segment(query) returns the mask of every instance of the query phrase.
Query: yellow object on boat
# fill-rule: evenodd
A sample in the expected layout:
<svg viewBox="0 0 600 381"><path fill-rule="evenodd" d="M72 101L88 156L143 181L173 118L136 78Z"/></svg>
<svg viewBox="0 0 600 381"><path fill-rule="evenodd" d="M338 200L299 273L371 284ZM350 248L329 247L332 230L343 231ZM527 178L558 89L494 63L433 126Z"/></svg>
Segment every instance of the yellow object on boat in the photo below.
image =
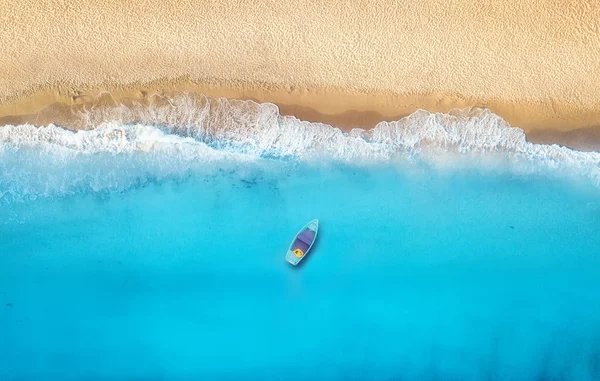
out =
<svg viewBox="0 0 600 381"><path fill-rule="evenodd" d="M297 248L293 250L293 252L296 257L301 257L305 254L304 253L301 249Z"/></svg>

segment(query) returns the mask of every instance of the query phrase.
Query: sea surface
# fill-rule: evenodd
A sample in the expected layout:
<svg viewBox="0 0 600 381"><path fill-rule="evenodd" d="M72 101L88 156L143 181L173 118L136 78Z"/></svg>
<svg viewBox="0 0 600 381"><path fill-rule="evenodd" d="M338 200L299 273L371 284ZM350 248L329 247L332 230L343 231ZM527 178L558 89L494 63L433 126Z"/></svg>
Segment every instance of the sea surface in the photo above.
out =
<svg viewBox="0 0 600 381"><path fill-rule="evenodd" d="M219 101L220 105L177 99L168 111L158 108L136 114L137 124L126 118L100 122L91 129L75 133L56 126L9 126L0 128L0 380L596 380L600 380L600 155L528 143L522 133L486 110L452 114L433 114L423 111L401 121L381 124L374 131L345 134L331 127L281 116L273 105ZM316 245L297 268L284 262L285 251L298 230L314 217L321 221Z"/></svg>

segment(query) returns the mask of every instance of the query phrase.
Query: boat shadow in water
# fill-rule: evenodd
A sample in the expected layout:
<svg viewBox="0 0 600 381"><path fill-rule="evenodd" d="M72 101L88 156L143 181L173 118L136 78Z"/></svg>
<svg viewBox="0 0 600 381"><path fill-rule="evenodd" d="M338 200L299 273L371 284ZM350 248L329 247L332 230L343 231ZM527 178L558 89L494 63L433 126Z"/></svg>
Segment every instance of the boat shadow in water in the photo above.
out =
<svg viewBox="0 0 600 381"><path fill-rule="evenodd" d="M309 252L306 255L296 266L289 264L288 265L293 268L293 270L297 271L299 270L306 265L309 260L315 255L317 255L316 250L317 252L320 245L320 237L322 233L322 228L320 223L319 226L319 235L316 239L314 243L312 245Z"/></svg>

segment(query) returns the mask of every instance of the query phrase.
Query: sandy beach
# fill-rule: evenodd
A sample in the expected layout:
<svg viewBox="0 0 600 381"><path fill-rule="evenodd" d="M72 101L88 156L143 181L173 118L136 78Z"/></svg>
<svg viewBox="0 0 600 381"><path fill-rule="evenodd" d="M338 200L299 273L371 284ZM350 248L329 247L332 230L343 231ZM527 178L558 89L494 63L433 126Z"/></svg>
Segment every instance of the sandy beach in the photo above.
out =
<svg viewBox="0 0 600 381"><path fill-rule="evenodd" d="M187 91L206 95L277 103L282 113L308 120L328 123L346 130L355 127L368 128L383 120L396 120L419 109L445 112L456 108L485 107L526 131L532 141L557 142L581 149L596 149L600 144L600 99L597 86L600 81L600 6L592 1L510 0L473 2L463 1L311 1L277 2L258 0L250 2L227 1L171 2L152 0L132 3L110 0L100 5L94 2L28 1L0 0L0 104L0 124L29 122L39 124L54 122L69 126L69 110L95 102L103 91L109 91L117 101L143 100L149 96Z"/></svg>

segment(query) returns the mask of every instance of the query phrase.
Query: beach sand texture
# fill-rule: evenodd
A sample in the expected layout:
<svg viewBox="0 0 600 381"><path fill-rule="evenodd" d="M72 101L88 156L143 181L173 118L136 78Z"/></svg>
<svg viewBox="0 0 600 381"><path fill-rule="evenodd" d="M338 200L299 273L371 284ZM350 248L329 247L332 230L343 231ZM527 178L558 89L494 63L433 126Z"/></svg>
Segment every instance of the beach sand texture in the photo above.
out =
<svg viewBox="0 0 600 381"><path fill-rule="evenodd" d="M572 130L582 128L594 130L600 123L600 4L594 1L512 0L303 1L180 1L148 0L132 2L109 0L103 2L54 0L42 1L0 0L0 115L2 122L28 121L45 106L58 102L68 107L89 102L102 90L110 90L116 97L142 99L152 93L186 90L218 96L269 101L279 105L282 112L347 128L373 126L377 121L397 119L419 109L440 111L473 106L486 107L528 132L540 129Z"/></svg>

